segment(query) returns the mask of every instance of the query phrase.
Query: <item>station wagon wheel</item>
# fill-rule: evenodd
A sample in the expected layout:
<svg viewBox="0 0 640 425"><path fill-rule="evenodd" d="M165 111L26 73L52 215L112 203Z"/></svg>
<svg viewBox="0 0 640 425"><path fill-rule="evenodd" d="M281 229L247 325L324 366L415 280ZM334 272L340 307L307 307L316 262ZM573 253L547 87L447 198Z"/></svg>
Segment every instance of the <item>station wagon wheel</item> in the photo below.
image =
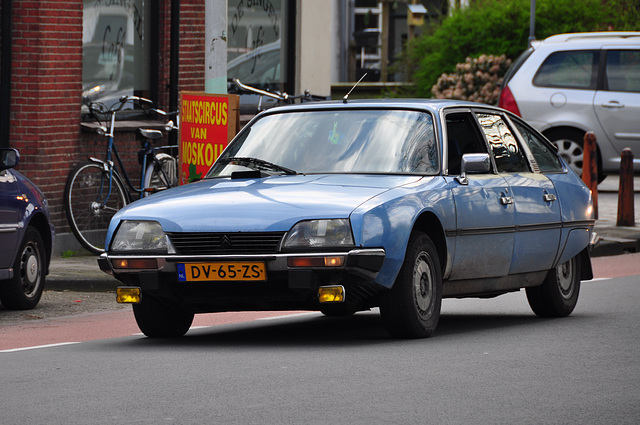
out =
<svg viewBox="0 0 640 425"><path fill-rule="evenodd" d="M530 306L535 314L542 317L561 317L568 316L574 309L577 303L580 287L580 257L577 256L549 271L548 275L542 285L535 287L526 288L527 298Z"/></svg>
<svg viewBox="0 0 640 425"><path fill-rule="evenodd" d="M578 130L566 129L553 129L545 132L546 137L557 147L558 153L576 173L578 176L582 176L582 171L584 164L584 151L583 147L584 141L584 132ZM603 173L602 168L602 163L598 155L597 161L598 181L599 183L606 177Z"/></svg>
<svg viewBox="0 0 640 425"><path fill-rule="evenodd" d="M0 299L5 308L17 310L32 309L37 305L41 297L43 291L45 280L45 248L41 237L38 231L32 227L28 227L13 266L14 272L13 278L5 282L0 282Z"/></svg>
<svg viewBox="0 0 640 425"><path fill-rule="evenodd" d="M151 296L146 296L143 294L142 302L138 304L133 304L133 310L136 321L143 334L151 338L170 338L183 336L189 329L193 321L194 314L176 307L171 306Z"/></svg>
<svg viewBox="0 0 640 425"><path fill-rule="evenodd" d="M442 275L437 251L431 239L423 233L416 233L410 238L404 262L394 285L387 295L381 302L380 309L384 324L392 336L406 338L421 338L431 336L435 330L439 319L442 299Z"/></svg>

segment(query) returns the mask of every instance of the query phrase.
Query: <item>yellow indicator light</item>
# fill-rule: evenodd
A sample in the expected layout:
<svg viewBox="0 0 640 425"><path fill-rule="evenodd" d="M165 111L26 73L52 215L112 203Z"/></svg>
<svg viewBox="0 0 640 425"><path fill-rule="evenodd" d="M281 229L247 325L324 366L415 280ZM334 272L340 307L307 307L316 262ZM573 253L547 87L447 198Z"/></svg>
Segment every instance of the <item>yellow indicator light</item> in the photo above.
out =
<svg viewBox="0 0 640 425"><path fill-rule="evenodd" d="M327 257L290 257L288 260L288 267L339 267L343 266L345 261L344 256L329 256Z"/></svg>
<svg viewBox="0 0 640 425"><path fill-rule="evenodd" d="M146 259L148 258L137 259L118 259L112 260L113 266L116 269L157 269L157 260L152 258Z"/></svg>
<svg viewBox="0 0 640 425"><path fill-rule="evenodd" d="M324 257L324 265L327 267L341 267L344 263L344 257L342 256L336 256L332 257Z"/></svg>
<svg viewBox="0 0 640 425"><path fill-rule="evenodd" d="M329 303L344 302L345 298L345 290L343 286L324 286L318 288L318 298L320 303Z"/></svg>
<svg viewBox="0 0 640 425"><path fill-rule="evenodd" d="M118 287L116 292L117 294L116 301L119 303L141 303L141 289L138 287Z"/></svg>

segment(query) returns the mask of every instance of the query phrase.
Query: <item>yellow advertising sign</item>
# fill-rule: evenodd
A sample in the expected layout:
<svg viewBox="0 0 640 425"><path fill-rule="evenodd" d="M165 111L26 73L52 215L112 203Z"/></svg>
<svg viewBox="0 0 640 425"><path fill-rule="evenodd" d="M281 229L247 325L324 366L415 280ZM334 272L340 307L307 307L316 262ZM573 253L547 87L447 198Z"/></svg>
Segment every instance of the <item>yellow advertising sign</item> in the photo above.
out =
<svg viewBox="0 0 640 425"><path fill-rule="evenodd" d="M238 131L238 95L230 95L208 94L197 92L182 92L180 106L180 143L179 147L180 165L180 184L184 184L201 179Z"/></svg>

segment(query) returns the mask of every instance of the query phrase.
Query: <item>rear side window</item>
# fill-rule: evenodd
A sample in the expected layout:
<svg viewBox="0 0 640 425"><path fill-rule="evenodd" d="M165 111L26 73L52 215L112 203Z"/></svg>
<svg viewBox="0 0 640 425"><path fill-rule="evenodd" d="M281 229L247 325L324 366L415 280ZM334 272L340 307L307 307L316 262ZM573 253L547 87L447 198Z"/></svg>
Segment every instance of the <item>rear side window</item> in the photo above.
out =
<svg viewBox="0 0 640 425"><path fill-rule="evenodd" d="M542 173L551 172L562 172L563 168L562 164L551 145L543 140L538 135L522 124L515 121L515 125L534 157L539 169Z"/></svg>
<svg viewBox="0 0 640 425"><path fill-rule="evenodd" d="M606 88L611 91L630 92L640 92L640 50L609 50L606 54Z"/></svg>
<svg viewBox="0 0 640 425"><path fill-rule="evenodd" d="M477 117L491 149L498 171L504 173L530 172L528 163L521 148L504 119L500 115L486 114L478 113Z"/></svg>
<svg viewBox="0 0 640 425"><path fill-rule="evenodd" d="M534 86L557 88L580 89L588 89L595 90L597 83L597 67L599 51L561 51L550 54L540 67L533 80Z"/></svg>

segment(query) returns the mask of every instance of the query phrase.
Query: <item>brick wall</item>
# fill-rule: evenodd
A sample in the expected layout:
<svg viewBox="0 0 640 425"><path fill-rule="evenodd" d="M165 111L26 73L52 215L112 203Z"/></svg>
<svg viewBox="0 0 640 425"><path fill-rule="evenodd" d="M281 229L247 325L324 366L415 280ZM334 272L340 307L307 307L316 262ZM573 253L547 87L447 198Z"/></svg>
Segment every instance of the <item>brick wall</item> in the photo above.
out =
<svg viewBox="0 0 640 425"><path fill-rule="evenodd" d="M62 200L67 177L71 168L89 155L103 158L106 142L104 137L81 130L82 62L82 0L13 0L13 27L10 140L10 146L20 149L21 161L18 170L34 181L43 191L49 200L57 233L69 232ZM179 85L181 90L204 90L204 0L181 0L181 32ZM169 101L170 15L170 0L159 0L159 60L158 79L159 107L167 109ZM133 133L117 133L118 150L127 160L127 168L131 176L139 176L136 153L138 148Z"/></svg>
<svg viewBox="0 0 640 425"><path fill-rule="evenodd" d="M82 0L51 1L39 0L13 0L13 29L10 138L11 146L20 150L21 160L19 170L33 180L44 192L51 202L54 221L59 229L66 224L62 202L62 195L69 165L80 137L80 102L82 87Z"/></svg>

